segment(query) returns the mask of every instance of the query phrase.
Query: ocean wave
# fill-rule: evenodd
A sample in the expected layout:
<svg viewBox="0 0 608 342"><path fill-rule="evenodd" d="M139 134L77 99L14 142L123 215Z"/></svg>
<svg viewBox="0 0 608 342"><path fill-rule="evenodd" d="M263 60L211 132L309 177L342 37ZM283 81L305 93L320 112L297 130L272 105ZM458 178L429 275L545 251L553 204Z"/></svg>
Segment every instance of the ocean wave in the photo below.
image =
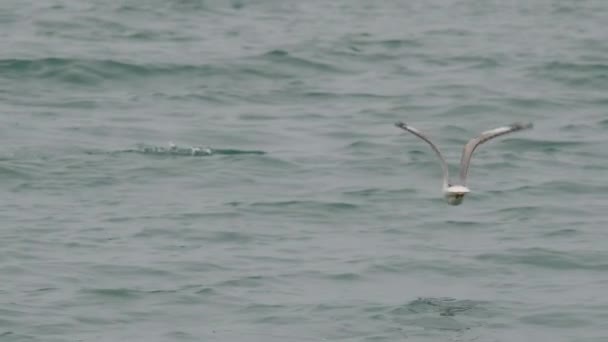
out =
<svg viewBox="0 0 608 342"><path fill-rule="evenodd" d="M608 186L600 184L595 184L592 182L579 182L563 180L551 180L536 184L520 186L513 189L488 191L488 193L495 195L500 194L505 192L530 193L534 192L542 194L549 190L551 193L560 192L570 194L589 194L599 190L602 191L606 190ZM520 206L500 209L504 211L521 210L526 208L533 209L541 209L541 207L532 205L530 206Z"/></svg>
<svg viewBox="0 0 608 342"><path fill-rule="evenodd" d="M323 72L342 73L348 72L343 68L326 62L322 62L303 57L294 56L284 50L272 50L265 53L258 57L258 59L263 61L272 62L274 68L280 67L282 65L315 71Z"/></svg>
<svg viewBox="0 0 608 342"><path fill-rule="evenodd" d="M380 47L393 49L400 48L406 48L421 47L425 45L420 39L406 38L385 38L373 37L372 35L363 33L358 34L352 34L345 37L345 41L356 46L367 47L374 47L378 46Z"/></svg>
<svg viewBox="0 0 608 342"><path fill-rule="evenodd" d="M421 297L410 302L404 307L400 307L394 310L395 314L401 312L404 310L408 313L424 313L433 312L437 313L441 316L453 316L459 313L463 313L473 309L483 302L479 302L470 300L459 300L447 297L436 298L432 297Z"/></svg>
<svg viewBox="0 0 608 342"><path fill-rule="evenodd" d="M400 95L385 95L369 93L342 93L328 92L312 91L310 92L305 92L301 95L320 99L331 99L354 100L352 101L361 100L365 101L377 99L402 98L404 97Z"/></svg>
<svg viewBox="0 0 608 342"><path fill-rule="evenodd" d="M103 60L50 57L35 59L0 59L0 76L15 79L29 78L57 80L69 83L84 84L96 83L105 79L127 80L136 77L147 77L167 75L173 76L177 75L192 74L205 76L230 72L223 67L210 65L148 64L138 64L115 60Z"/></svg>
<svg viewBox="0 0 608 342"><path fill-rule="evenodd" d="M562 329L573 329L585 327L591 325L591 320L581 319L580 315L576 313L564 313L562 310L557 312L545 312L525 315L519 319L523 323L542 326L544 330L548 327L552 327Z"/></svg>
<svg viewBox="0 0 608 342"><path fill-rule="evenodd" d="M343 192L344 195L358 197L379 197L391 195L401 195L399 194L407 195L417 193L417 190L413 188L407 188L395 190L391 189L390 190L377 188L368 188L366 189L355 190L347 191Z"/></svg>
<svg viewBox="0 0 608 342"><path fill-rule="evenodd" d="M608 271L608 263L602 261L606 259L606 252L578 251L563 251L545 248L534 247L532 248L527 248L511 249L504 253L486 253L477 255L475 258L481 261L489 261L504 264L521 264L543 268L565 270L584 270Z"/></svg>
<svg viewBox="0 0 608 342"><path fill-rule="evenodd" d="M0 166L0 176L4 179L31 179L30 175L27 172L26 173L22 167L9 165L4 165L6 166Z"/></svg>
<svg viewBox="0 0 608 342"><path fill-rule="evenodd" d="M539 66L531 67L530 72L531 76L544 78L562 83L566 85L575 86L604 87L608 86L608 64L596 63L583 63L561 62L548 62Z"/></svg>
<svg viewBox="0 0 608 342"><path fill-rule="evenodd" d="M568 123L570 124L565 124L560 127L559 129L563 131L573 131L571 132L580 131L585 131L593 128L593 127L587 124L581 123Z"/></svg>
<svg viewBox="0 0 608 342"><path fill-rule="evenodd" d="M140 144L139 143L135 149L129 149L117 151L121 153L135 153L148 155L169 156L201 156L224 155L240 155L245 154L262 155L267 153L259 150L250 150L228 149L193 146L180 147L172 143L170 143L168 147Z"/></svg>
<svg viewBox="0 0 608 342"><path fill-rule="evenodd" d="M54 81L82 86L97 85L105 81L135 81L143 79L162 77L178 78L182 79L195 77L201 79L214 76L225 78L244 80L262 78L271 80L295 78L303 71L330 73L345 73L344 68L331 63L314 60L309 57L294 56L282 50L274 50L260 55L243 57L229 61L221 61L198 64L156 63L141 63L128 60L75 58L69 57L19 58L0 59L0 77L20 80L29 79Z"/></svg>
<svg viewBox="0 0 608 342"><path fill-rule="evenodd" d="M444 56L420 55L419 57L422 62L435 66L444 67L454 67L461 70L467 70L472 69L476 70L483 69L493 69L501 66L501 62L496 58L484 56L471 56L467 55L457 56Z"/></svg>
<svg viewBox="0 0 608 342"><path fill-rule="evenodd" d="M542 234L542 236L550 238L557 237L565 237L567 238L572 237L578 235L582 233L581 231L577 229L565 228L566 229L562 229L554 231L547 232Z"/></svg>
<svg viewBox="0 0 608 342"><path fill-rule="evenodd" d="M506 102L506 105L510 107L517 107L526 109L541 108L563 108L564 103L561 103L559 99L553 99L537 97L535 98L513 97L501 99L501 102Z"/></svg>
<svg viewBox="0 0 608 342"><path fill-rule="evenodd" d="M581 182L561 180L555 180L542 183L540 187L547 189L551 189L552 192L556 191L569 194L588 194L593 193L598 191L605 192L608 188L605 184L597 183L595 185L593 181Z"/></svg>
<svg viewBox="0 0 608 342"><path fill-rule="evenodd" d="M94 295L108 297L113 297L119 299L129 299L139 297L139 295L147 293L146 292L138 289L120 288L91 288L89 289L85 289L81 290L81 292Z"/></svg>
<svg viewBox="0 0 608 342"><path fill-rule="evenodd" d="M276 278L271 276L252 275L250 276L243 276L227 280L223 280L219 282L214 284L214 286L220 289L227 287L234 287L251 288L262 287L269 283L277 283Z"/></svg>
<svg viewBox="0 0 608 342"><path fill-rule="evenodd" d="M558 152L568 148L577 147L582 146L587 144L586 142L578 141L556 140L538 140L526 138L505 138L504 143L510 148L514 150L532 151L536 150L537 151L539 150L545 152Z"/></svg>
<svg viewBox="0 0 608 342"><path fill-rule="evenodd" d="M214 232L209 238L205 239L210 242L217 243L245 243L251 241L253 238L251 234L247 234L242 232L234 231L221 231L219 232Z"/></svg>
<svg viewBox="0 0 608 342"><path fill-rule="evenodd" d="M499 109L496 106L484 104L470 104L466 105L462 105L451 107L439 115L447 118L463 116L467 116L484 114L494 112L495 112Z"/></svg>
<svg viewBox="0 0 608 342"><path fill-rule="evenodd" d="M295 208L319 210L331 211L340 210L350 210L357 209L359 206L355 204L343 202L329 202L309 200L289 200L285 201L280 201L258 202L249 203L237 202L229 202L225 204L236 207L239 206L246 206L254 208L258 207L261 208Z"/></svg>
<svg viewBox="0 0 608 342"><path fill-rule="evenodd" d="M582 63L564 62L560 62L552 61L554 62L549 62L542 65L541 69L554 72L559 72L570 71L582 73L589 73L593 74L599 72L608 73L608 64L596 63Z"/></svg>
<svg viewBox="0 0 608 342"><path fill-rule="evenodd" d="M347 150L361 151L370 150L375 150L383 148L385 148L387 144L383 144L369 141L365 140L358 140L351 143L350 143L344 147Z"/></svg>

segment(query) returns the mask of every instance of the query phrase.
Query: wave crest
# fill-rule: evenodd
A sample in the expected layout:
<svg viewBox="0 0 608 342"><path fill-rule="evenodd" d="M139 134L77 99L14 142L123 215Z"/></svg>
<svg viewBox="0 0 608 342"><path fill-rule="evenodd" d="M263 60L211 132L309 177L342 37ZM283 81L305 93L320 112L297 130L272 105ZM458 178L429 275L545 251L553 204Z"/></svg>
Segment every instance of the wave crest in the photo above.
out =
<svg viewBox="0 0 608 342"><path fill-rule="evenodd" d="M130 149L119 151L125 153L136 153L149 155L170 156L201 156L224 155L233 155L248 154L263 155L267 152L256 150L220 149L220 148L203 147L197 146L178 146L170 142L168 147L166 147L142 144L138 144L135 149Z"/></svg>

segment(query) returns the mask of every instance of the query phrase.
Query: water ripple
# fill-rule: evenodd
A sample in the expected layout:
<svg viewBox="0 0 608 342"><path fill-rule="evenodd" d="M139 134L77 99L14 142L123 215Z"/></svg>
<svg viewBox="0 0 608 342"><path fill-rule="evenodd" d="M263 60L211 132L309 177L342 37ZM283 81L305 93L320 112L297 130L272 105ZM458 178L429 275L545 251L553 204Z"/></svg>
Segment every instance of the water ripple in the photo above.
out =
<svg viewBox="0 0 608 342"><path fill-rule="evenodd" d="M332 64L313 60L309 58L299 57L294 56L284 50L272 50L260 56L261 60L272 62L274 67L281 67L286 66L292 68L297 68L303 70L308 70L317 72L332 73L344 73L347 71L343 67L339 67Z"/></svg>
<svg viewBox="0 0 608 342"><path fill-rule="evenodd" d="M357 209L359 206L355 204L344 202L330 202L306 200L291 200L289 201L281 201L259 202L255 202L245 205L250 207L271 208L297 208L311 210L320 210L324 211L331 210L350 210ZM245 203L237 202L229 202L228 205L233 206L243 206Z"/></svg>
<svg viewBox="0 0 608 342"><path fill-rule="evenodd" d="M258 150L248 150L228 149L204 147L193 146L185 147L181 147L174 144L170 143L168 147L140 144L134 149L129 149L117 151L117 153L135 153L147 155L162 156L201 156L224 155L248 155L246 154L261 155L266 154L266 152ZM89 154L93 154L96 152L89 152Z"/></svg>
<svg viewBox="0 0 608 342"><path fill-rule="evenodd" d="M503 264L520 264L543 268L561 270L581 270L608 271L608 263L602 262L607 259L607 254L602 252L580 251L563 251L545 248L535 247L533 248L510 249L507 253L486 253L476 256L476 259L482 261L491 261Z"/></svg>
<svg viewBox="0 0 608 342"><path fill-rule="evenodd" d="M608 87L608 64L569 63L567 62L549 62L536 67L532 71L533 75L537 75L546 79L554 80L569 86L602 87Z"/></svg>
<svg viewBox="0 0 608 342"><path fill-rule="evenodd" d="M428 298L419 298L410 302L406 306L394 309L393 313L402 313L404 309L406 313L416 313L414 314L433 312L437 313L441 316L454 316L457 314L466 312L483 303L469 300L457 300L453 298L436 298L430 297Z"/></svg>

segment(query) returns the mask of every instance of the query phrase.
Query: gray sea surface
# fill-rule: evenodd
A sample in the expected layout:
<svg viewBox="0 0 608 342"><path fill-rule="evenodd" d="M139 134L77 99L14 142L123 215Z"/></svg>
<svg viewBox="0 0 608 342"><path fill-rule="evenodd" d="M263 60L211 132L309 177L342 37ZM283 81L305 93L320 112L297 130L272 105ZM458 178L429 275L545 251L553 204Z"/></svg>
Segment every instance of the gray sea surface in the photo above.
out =
<svg viewBox="0 0 608 342"><path fill-rule="evenodd" d="M0 278L0 341L267 341L482 341L608 342L608 18L608 1L598 0L425 0L402 1L156 0L5 0L0 5ZM448 206L441 194L441 169L435 154L423 141L393 125L402 120L431 135L447 158L456 177L463 144L480 132L515 122L532 122L535 128L491 140L476 150L469 174L470 193L461 206Z"/></svg>

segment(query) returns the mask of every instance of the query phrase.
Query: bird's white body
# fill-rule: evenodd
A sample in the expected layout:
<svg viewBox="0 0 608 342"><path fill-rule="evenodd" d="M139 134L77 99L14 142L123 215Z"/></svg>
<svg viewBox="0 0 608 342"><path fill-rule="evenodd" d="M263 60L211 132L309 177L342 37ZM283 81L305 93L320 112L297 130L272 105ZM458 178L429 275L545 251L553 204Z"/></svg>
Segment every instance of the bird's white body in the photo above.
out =
<svg viewBox="0 0 608 342"><path fill-rule="evenodd" d="M472 139L465 145L462 153L460 169L460 180L461 184L450 184L449 181L448 167L446 162L439 150L427 136L413 127L399 121L396 126L412 133L428 143L440 159L443 172L443 190L446 201L452 205L457 205L461 204L466 194L471 191L466 186L466 180L469 167L473 152L478 146L487 141L496 137L509 133L533 127L531 123L526 124L516 123L506 126L497 128L483 132L477 137Z"/></svg>
<svg viewBox="0 0 608 342"><path fill-rule="evenodd" d="M465 195L471 191L467 188L467 187L459 185L452 185L445 189L444 190L444 195L448 203L452 205L457 205L461 204L463 200Z"/></svg>

